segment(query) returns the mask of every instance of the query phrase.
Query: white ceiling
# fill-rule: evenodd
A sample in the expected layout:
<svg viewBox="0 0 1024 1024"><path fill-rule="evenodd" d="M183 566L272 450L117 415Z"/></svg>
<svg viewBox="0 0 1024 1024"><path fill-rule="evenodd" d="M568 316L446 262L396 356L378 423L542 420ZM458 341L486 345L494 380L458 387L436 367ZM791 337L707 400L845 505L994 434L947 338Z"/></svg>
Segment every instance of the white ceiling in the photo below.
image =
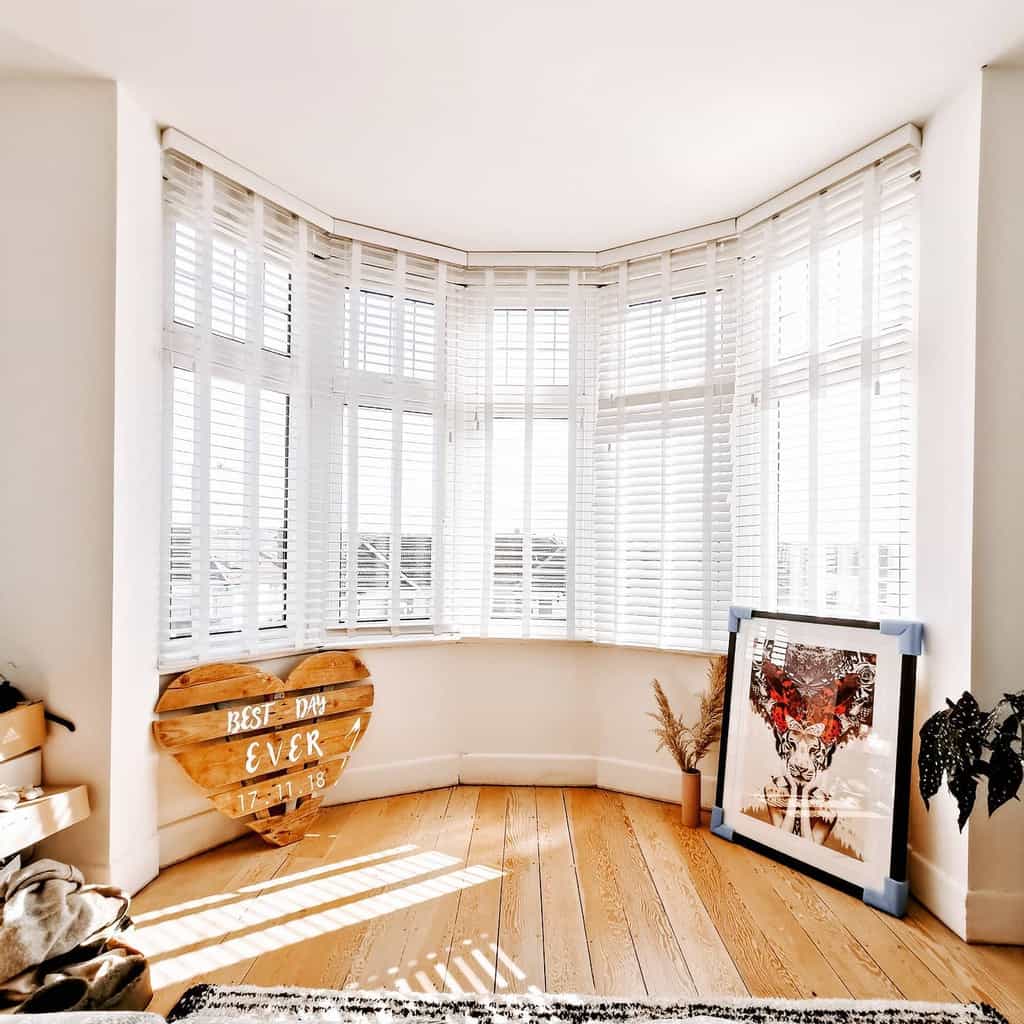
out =
<svg viewBox="0 0 1024 1024"><path fill-rule="evenodd" d="M125 82L162 125L173 125L334 216L469 249L594 250L733 216L908 120L920 123L981 64L996 61L1024 37L1022 0L791 0L696 3L688 0L209 0L34 0L4 5L0 26L31 44L26 53L0 34L0 68L64 69L68 63Z"/></svg>

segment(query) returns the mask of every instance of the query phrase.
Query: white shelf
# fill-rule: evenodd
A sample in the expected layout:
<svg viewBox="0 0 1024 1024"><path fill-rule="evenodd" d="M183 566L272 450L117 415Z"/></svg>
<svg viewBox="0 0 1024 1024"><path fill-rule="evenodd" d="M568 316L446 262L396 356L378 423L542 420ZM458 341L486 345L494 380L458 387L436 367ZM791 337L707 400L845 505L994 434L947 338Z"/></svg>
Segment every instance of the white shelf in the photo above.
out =
<svg viewBox="0 0 1024 1024"><path fill-rule="evenodd" d="M55 787L48 790L38 799L21 803L13 810L0 813L0 858L6 858L89 817L90 809L87 788L83 785L67 787Z"/></svg>

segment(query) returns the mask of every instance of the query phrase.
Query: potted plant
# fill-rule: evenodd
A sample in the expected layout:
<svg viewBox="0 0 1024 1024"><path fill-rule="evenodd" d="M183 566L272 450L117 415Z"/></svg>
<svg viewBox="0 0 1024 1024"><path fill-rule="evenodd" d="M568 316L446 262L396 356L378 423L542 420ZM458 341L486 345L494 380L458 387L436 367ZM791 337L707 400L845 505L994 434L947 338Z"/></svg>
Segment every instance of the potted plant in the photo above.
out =
<svg viewBox="0 0 1024 1024"><path fill-rule="evenodd" d="M682 772L681 789L681 815L683 824L689 827L699 827L701 808L701 774L697 766L711 746L720 738L727 673L727 660L723 655L711 660L708 669L708 685L701 696L699 716L693 725L687 725L682 716L674 713L667 697L657 679L652 680L657 710L647 714L657 723L653 731L658 740L657 750L668 749Z"/></svg>
<svg viewBox="0 0 1024 1024"><path fill-rule="evenodd" d="M947 706L930 717L921 728L918 762L920 792L926 806L939 790L945 775L948 790L958 802L958 827L962 830L974 807L979 780L987 779L987 799L989 815L1018 794L1024 777L1024 691L1003 695L991 711L982 711L972 694L965 692L955 703L947 699Z"/></svg>

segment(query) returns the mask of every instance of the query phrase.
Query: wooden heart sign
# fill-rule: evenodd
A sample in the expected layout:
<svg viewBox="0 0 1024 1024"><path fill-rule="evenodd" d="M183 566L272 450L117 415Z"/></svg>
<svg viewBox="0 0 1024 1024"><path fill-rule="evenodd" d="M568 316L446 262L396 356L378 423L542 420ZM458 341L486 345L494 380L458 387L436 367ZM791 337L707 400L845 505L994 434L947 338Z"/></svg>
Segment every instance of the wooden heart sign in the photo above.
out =
<svg viewBox="0 0 1024 1024"><path fill-rule="evenodd" d="M191 779L203 788L216 808L229 817L238 819L272 845L283 846L302 838L318 814L324 792L338 780L354 747L366 732L374 698L366 667L356 655L346 652L327 652L310 656L293 669L285 680L250 666L220 662L190 670L171 682L156 705L156 712L181 712L153 723L155 741L174 756Z"/></svg>

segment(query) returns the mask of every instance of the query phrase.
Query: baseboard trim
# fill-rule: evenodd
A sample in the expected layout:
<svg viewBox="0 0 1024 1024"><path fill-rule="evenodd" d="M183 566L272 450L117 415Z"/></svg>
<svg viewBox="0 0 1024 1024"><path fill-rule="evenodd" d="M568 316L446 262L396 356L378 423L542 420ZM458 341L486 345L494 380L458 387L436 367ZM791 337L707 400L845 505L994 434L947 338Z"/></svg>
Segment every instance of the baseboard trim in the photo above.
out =
<svg viewBox="0 0 1024 1024"><path fill-rule="evenodd" d="M367 766L353 766L346 769L338 783L325 795L324 804L328 806L454 785L459 782L459 765L460 759L458 755L441 755L433 757L420 758Z"/></svg>
<svg viewBox="0 0 1024 1024"><path fill-rule="evenodd" d="M967 889L950 875L918 852L911 848L909 859L910 888L912 895L961 938L967 940Z"/></svg>
<svg viewBox="0 0 1024 1024"><path fill-rule="evenodd" d="M133 896L158 875L160 867L159 859L160 847L160 839L158 835L154 835L143 841L134 844L133 854L128 857L113 860L100 875L84 876L90 880L101 881L118 886Z"/></svg>
<svg viewBox="0 0 1024 1024"><path fill-rule="evenodd" d="M674 803L680 800L680 778L678 770L631 761L590 755L464 753L405 760L373 765L348 767L338 784L325 795L324 806L328 806L462 784L470 785L588 786ZM159 833L159 861L162 868L246 834L246 828L212 809L161 826ZM714 804L715 776L705 776L702 781L702 805L708 809Z"/></svg>
<svg viewBox="0 0 1024 1024"><path fill-rule="evenodd" d="M599 758L596 785L600 788L672 803L680 803L681 777L678 769L653 766L644 763L611 758ZM701 806L709 810L714 804L716 785L716 776L703 775L701 782Z"/></svg>
<svg viewBox="0 0 1024 1024"><path fill-rule="evenodd" d="M162 825L159 829L159 862L161 869L223 844L246 834L249 830L212 807L192 816Z"/></svg>
<svg viewBox="0 0 1024 1024"><path fill-rule="evenodd" d="M459 781L465 784L479 785L564 786L594 786L597 778L597 759L591 755L521 754L467 754L459 757Z"/></svg>
<svg viewBox="0 0 1024 1024"><path fill-rule="evenodd" d="M1014 945L1024 945L1024 893L998 890L968 890L966 905L966 938L968 942Z"/></svg>

